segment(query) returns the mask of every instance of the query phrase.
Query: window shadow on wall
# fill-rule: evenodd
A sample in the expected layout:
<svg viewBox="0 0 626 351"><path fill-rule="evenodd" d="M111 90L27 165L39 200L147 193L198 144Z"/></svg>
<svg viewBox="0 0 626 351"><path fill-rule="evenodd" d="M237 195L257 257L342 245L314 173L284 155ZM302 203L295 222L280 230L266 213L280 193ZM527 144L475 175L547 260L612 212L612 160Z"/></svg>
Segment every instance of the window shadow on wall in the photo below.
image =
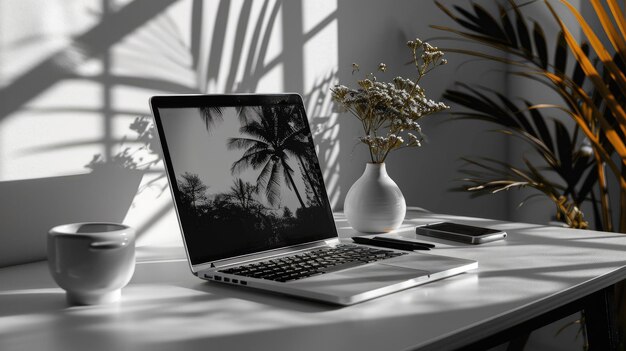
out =
<svg viewBox="0 0 626 351"><path fill-rule="evenodd" d="M100 138L68 138L43 145L23 147L21 155L45 155L55 152L90 146L101 146L102 153L93 156L105 165L114 165L121 169L148 176L150 184L143 184L139 189L154 185L160 187L160 194L168 192L162 165L158 162L143 163L136 159L133 168L115 161L130 147L142 148L143 141L138 138L121 137L118 131L120 116L127 118L150 115L146 98L154 94L209 93L236 93L259 92L262 82L275 70L282 69L282 78L272 83L269 92L294 91L303 94L331 201L339 190L336 178L338 167L335 161L338 142L331 137L335 128L328 89L336 82L337 70L331 70L318 77L311 86L305 87L304 46L337 19L335 10L305 33L303 29L302 1L244 1L236 4L227 0L217 2L164 0L133 0L119 9L109 0L102 0L98 23L85 31L73 36L66 46L43 58L38 64L6 82L0 90L0 126L9 117L29 113L43 114L50 119L70 114L95 114L99 116ZM140 178L104 177L96 171L85 175L16 180L0 183L0 207L16 219L0 236L13 238L6 250L16 252L15 256L1 256L0 266L20 262L20 257L27 261L43 257L42 236L50 226L63 222L91 220L122 221L137 191ZM56 84L70 81L86 81L97 84L100 89L99 103L92 106L74 106L68 96L58 96L59 100L68 102L48 109L32 103L42 95L54 93ZM139 237L153 229L160 218L172 212L172 201L148 209L148 214L137 227ZM141 103L120 104L115 94L119 86L142 92ZM189 19L178 18L172 7L189 7ZM280 52L272 52L272 41L277 37L283 44ZM85 67L90 65L97 60L99 67L97 73L85 73ZM90 163L90 159L85 159L83 164L73 166L80 168ZM151 160L161 160L159 150ZM84 206L88 199L97 207ZM15 205L37 201L36 205ZM57 165L50 163L52 174Z"/></svg>

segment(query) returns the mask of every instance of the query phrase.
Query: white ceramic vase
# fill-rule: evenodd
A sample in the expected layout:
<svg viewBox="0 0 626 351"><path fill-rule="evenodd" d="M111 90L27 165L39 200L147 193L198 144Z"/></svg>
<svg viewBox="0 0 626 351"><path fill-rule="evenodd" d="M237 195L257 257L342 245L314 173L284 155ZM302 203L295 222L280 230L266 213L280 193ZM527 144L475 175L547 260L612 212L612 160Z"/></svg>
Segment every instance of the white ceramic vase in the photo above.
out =
<svg viewBox="0 0 626 351"><path fill-rule="evenodd" d="M406 203L403 195L397 184L387 175L385 163L367 163L364 173L351 187L346 196L344 204L344 212L350 225L356 230L363 233L378 233L389 232L399 227L404 219L406 212Z"/></svg>

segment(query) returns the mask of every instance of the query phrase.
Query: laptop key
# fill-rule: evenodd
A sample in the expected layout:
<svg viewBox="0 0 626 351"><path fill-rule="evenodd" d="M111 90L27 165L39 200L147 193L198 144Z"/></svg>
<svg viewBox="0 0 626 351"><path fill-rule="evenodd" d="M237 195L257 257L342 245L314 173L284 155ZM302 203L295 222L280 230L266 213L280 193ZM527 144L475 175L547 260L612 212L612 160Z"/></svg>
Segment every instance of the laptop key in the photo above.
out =
<svg viewBox="0 0 626 351"><path fill-rule="evenodd" d="M318 249L308 252L287 257L278 258L227 269L219 272L255 278L264 279L281 282L290 281L341 270L406 254L389 250L379 249L349 245L341 245L334 248Z"/></svg>

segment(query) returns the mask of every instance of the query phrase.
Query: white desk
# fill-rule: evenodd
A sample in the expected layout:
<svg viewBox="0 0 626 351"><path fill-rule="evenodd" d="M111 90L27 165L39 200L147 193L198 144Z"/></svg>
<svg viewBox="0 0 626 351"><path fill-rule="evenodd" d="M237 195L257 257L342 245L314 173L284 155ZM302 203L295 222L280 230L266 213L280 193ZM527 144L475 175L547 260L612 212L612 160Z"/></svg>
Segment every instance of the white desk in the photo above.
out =
<svg viewBox="0 0 626 351"><path fill-rule="evenodd" d="M414 238L413 225L441 220L453 220L469 224L494 226L510 233L506 240L478 246L470 246L420 237L421 241L435 242L438 247L429 253L473 259L479 262L478 270L348 307L341 308L297 299L204 282L194 277L189 270L180 247L157 254L170 259L158 260L141 250L133 281L123 290L122 303L106 306L68 307L62 290L55 285L48 273L46 261L0 269L0 351L21 350L246 350L361 350L446 349L464 346L600 290L626 278L626 235L587 231L578 231L552 227L410 212L404 225L396 234ZM337 221L341 236L346 238L354 234L339 215Z"/></svg>

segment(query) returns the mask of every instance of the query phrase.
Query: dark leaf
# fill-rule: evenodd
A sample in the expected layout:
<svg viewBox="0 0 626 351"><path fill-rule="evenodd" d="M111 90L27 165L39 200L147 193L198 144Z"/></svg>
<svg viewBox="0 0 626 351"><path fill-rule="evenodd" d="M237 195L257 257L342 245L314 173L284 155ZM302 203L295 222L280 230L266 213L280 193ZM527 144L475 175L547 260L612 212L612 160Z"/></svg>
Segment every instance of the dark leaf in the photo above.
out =
<svg viewBox="0 0 626 351"><path fill-rule="evenodd" d="M536 21L534 22L533 35L534 41L537 54L541 67L545 69L548 67L548 54L545 36L544 32L540 25Z"/></svg>
<svg viewBox="0 0 626 351"><path fill-rule="evenodd" d="M513 125L518 126L519 124L509 115L509 111L499 105L494 101L490 98L484 94L466 84L459 83L459 87L460 86L468 90L478 97L483 103L491 108L491 112L494 113L494 116L501 119L505 121L504 125ZM485 88L484 88L486 90L490 90Z"/></svg>
<svg viewBox="0 0 626 351"><path fill-rule="evenodd" d="M575 202L578 204L582 203L587 198L597 182L598 178L598 175L595 169L591 169L587 175L577 195Z"/></svg>
<svg viewBox="0 0 626 351"><path fill-rule="evenodd" d="M594 105L600 109L604 108L604 113L602 114L606 117L608 113L610 115L611 113L609 108L603 104L604 98L602 93L598 89L594 89L591 93L591 99ZM603 70L602 75L602 79L605 83L605 84L609 85L610 77L608 70ZM595 58L593 64L596 68L599 59Z"/></svg>
<svg viewBox="0 0 626 351"><path fill-rule="evenodd" d="M626 71L626 63L622 60L622 56L618 53L617 53L613 56L613 60L618 68L619 69L623 72ZM621 92L623 91L619 90L619 92L614 93L618 102L622 104L623 105L626 99L626 95ZM622 54L626 54L626 53L622 53Z"/></svg>
<svg viewBox="0 0 626 351"><path fill-rule="evenodd" d="M508 43L507 37L503 30L500 27L498 23L484 8L477 4L474 4L474 10L478 17L480 25L484 34L492 37L497 39L503 43Z"/></svg>
<svg viewBox="0 0 626 351"><path fill-rule="evenodd" d="M571 89L567 89L561 86L556 85L552 81L544 79L545 76L541 74L537 74L536 72L511 72L510 74L517 76L524 77L534 81L553 91L553 92L562 97L566 105L571 109L580 107L577 101L578 97L577 93L572 91Z"/></svg>
<svg viewBox="0 0 626 351"><path fill-rule="evenodd" d="M530 172L533 183L540 184L544 191L548 190L551 194L558 194L558 185L554 184L544 177L540 171L527 159L523 158L524 163Z"/></svg>
<svg viewBox="0 0 626 351"><path fill-rule="evenodd" d="M583 175L588 168L593 164L589 162L588 157L576 157L574 161L573 166L567 176L566 181L568 183L568 187L565 195L573 194L578 182L582 179Z"/></svg>
<svg viewBox="0 0 626 351"><path fill-rule="evenodd" d="M596 197L594 192L592 190L590 193L591 201L593 212L596 230L600 231L604 231L603 219L600 213L600 211Z"/></svg>
<svg viewBox="0 0 626 351"><path fill-rule="evenodd" d="M500 51L507 53L518 54L506 44L498 39L485 35L472 33L454 29L449 27L437 25L432 25L429 27L436 29L445 31L456 34L469 40L477 42L481 44L493 47ZM443 51L448 52L455 52L471 54L471 55L479 57L487 57L491 58L495 56L475 51L465 50L453 48L442 48ZM514 63L514 61L503 58L498 58L504 62L510 62Z"/></svg>
<svg viewBox="0 0 626 351"><path fill-rule="evenodd" d="M567 170L571 169L572 165L572 143L568 132L565 126L561 122L554 120L556 135L557 148L559 159L561 163L561 167Z"/></svg>
<svg viewBox="0 0 626 351"><path fill-rule="evenodd" d="M582 87L586 77L585 73L583 69L580 64L580 63L577 62L575 66L573 75L572 77L572 81L578 86ZM589 44L585 42L581 44L581 49L585 55L586 56L590 55L589 54Z"/></svg>
<svg viewBox="0 0 626 351"><path fill-rule="evenodd" d="M499 92L495 92L500 100L510 112L512 112L516 119L519 126L528 133L533 136L537 135L534 129L525 116L513 102L505 96Z"/></svg>
<svg viewBox="0 0 626 351"><path fill-rule="evenodd" d="M459 6L456 5L452 7L458 12L471 22L475 23L473 24L477 24L480 22L479 18L463 8ZM457 17L456 20L461 19Z"/></svg>
<svg viewBox="0 0 626 351"><path fill-rule="evenodd" d="M504 7L498 4L503 29L508 39L509 45L513 48L518 48L518 44L517 37L515 33L515 30L508 14Z"/></svg>
<svg viewBox="0 0 626 351"><path fill-rule="evenodd" d="M551 134L545 122L545 118L538 109L529 109L529 112L539 136L546 146L550 151L555 152ZM529 108L532 106L529 101L525 100L525 105Z"/></svg>
<svg viewBox="0 0 626 351"><path fill-rule="evenodd" d="M526 142L536 150L539 155L543 158L552 170L560 170L560 163L557 159L556 155L550 150L547 147L542 140L520 129L517 133L511 134L514 136L519 137Z"/></svg>
<svg viewBox="0 0 626 351"><path fill-rule="evenodd" d="M518 37L520 41L521 46L526 54L526 56L532 60L533 53L532 52L532 48L529 31L525 21L519 9L515 3L511 0L509 2L514 10L516 14L516 25Z"/></svg>
<svg viewBox="0 0 626 351"><path fill-rule="evenodd" d="M495 120L494 111L498 111L494 107L480 99L466 93L458 91L452 90L447 90L443 95L444 99L482 113L493 116Z"/></svg>
<svg viewBox="0 0 626 351"><path fill-rule="evenodd" d="M453 20L465 28L475 32L481 32L481 28L476 23L479 19L466 10L457 6L454 6L455 9L462 14L465 18L469 19L469 23L468 21L457 16L450 10L438 1L435 1L435 4L448 16Z"/></svg>
<svg viewBox="0 0 626 351"><path fill-rule="evenodd" d="M436 6L441 10L448 16L452 19L456 21L459 18L453 14L452 11L451 11L441 3L438 1L434 1Z"/></svg>
<svg viewBox="0 0 626 351"><path fill-rule="evenodd" d="M475 96L460 91L448 90L444 93L444 98L451 101L462 105L471 109L491 115L495 118L500 117L507 122L510 123L505 125L517 124L512 118L507 119L508 113L486 96L464 84L458 84L462 87L471 91Z"/></svg>
<svg viewBox="0 0 626 351"><path fill-rule="evenodd" d="M462 19L457 19L456 22L465 28L478 33L485 34L482 28L476 25L466 21ZM488 35L487 37L491 40L491 39Z"/></svg>
<svg viewBox="0 0 626 351"><path fill-rule="evenodd" d="M488 122L493 123L498 123L498 118L492 115L483 114L467 112L455 112L451 114L457 119L464 120L472 119L470 120L479 120Z"/></svg>
<svg viewBox="0 0 626 351"><path fill-rule="evenodd" d="M567 54L568 50L564 35L561 30L558 35L557 43L555 51L554 64L555 72L560 75L564 75L567 65L567 59L568 55Z"/></svg>
<svg viewBox="0 0 626 351"><path fill-rule="evenodd" d="M470 164L489 171L495 174L502 176L506 176L509 174L507 171L490 166L484 162L491 163L495 163L506 169L511 166L503 162L488 158L482 157L478 159L474 159L463 157L462 160Z"/></svg>

